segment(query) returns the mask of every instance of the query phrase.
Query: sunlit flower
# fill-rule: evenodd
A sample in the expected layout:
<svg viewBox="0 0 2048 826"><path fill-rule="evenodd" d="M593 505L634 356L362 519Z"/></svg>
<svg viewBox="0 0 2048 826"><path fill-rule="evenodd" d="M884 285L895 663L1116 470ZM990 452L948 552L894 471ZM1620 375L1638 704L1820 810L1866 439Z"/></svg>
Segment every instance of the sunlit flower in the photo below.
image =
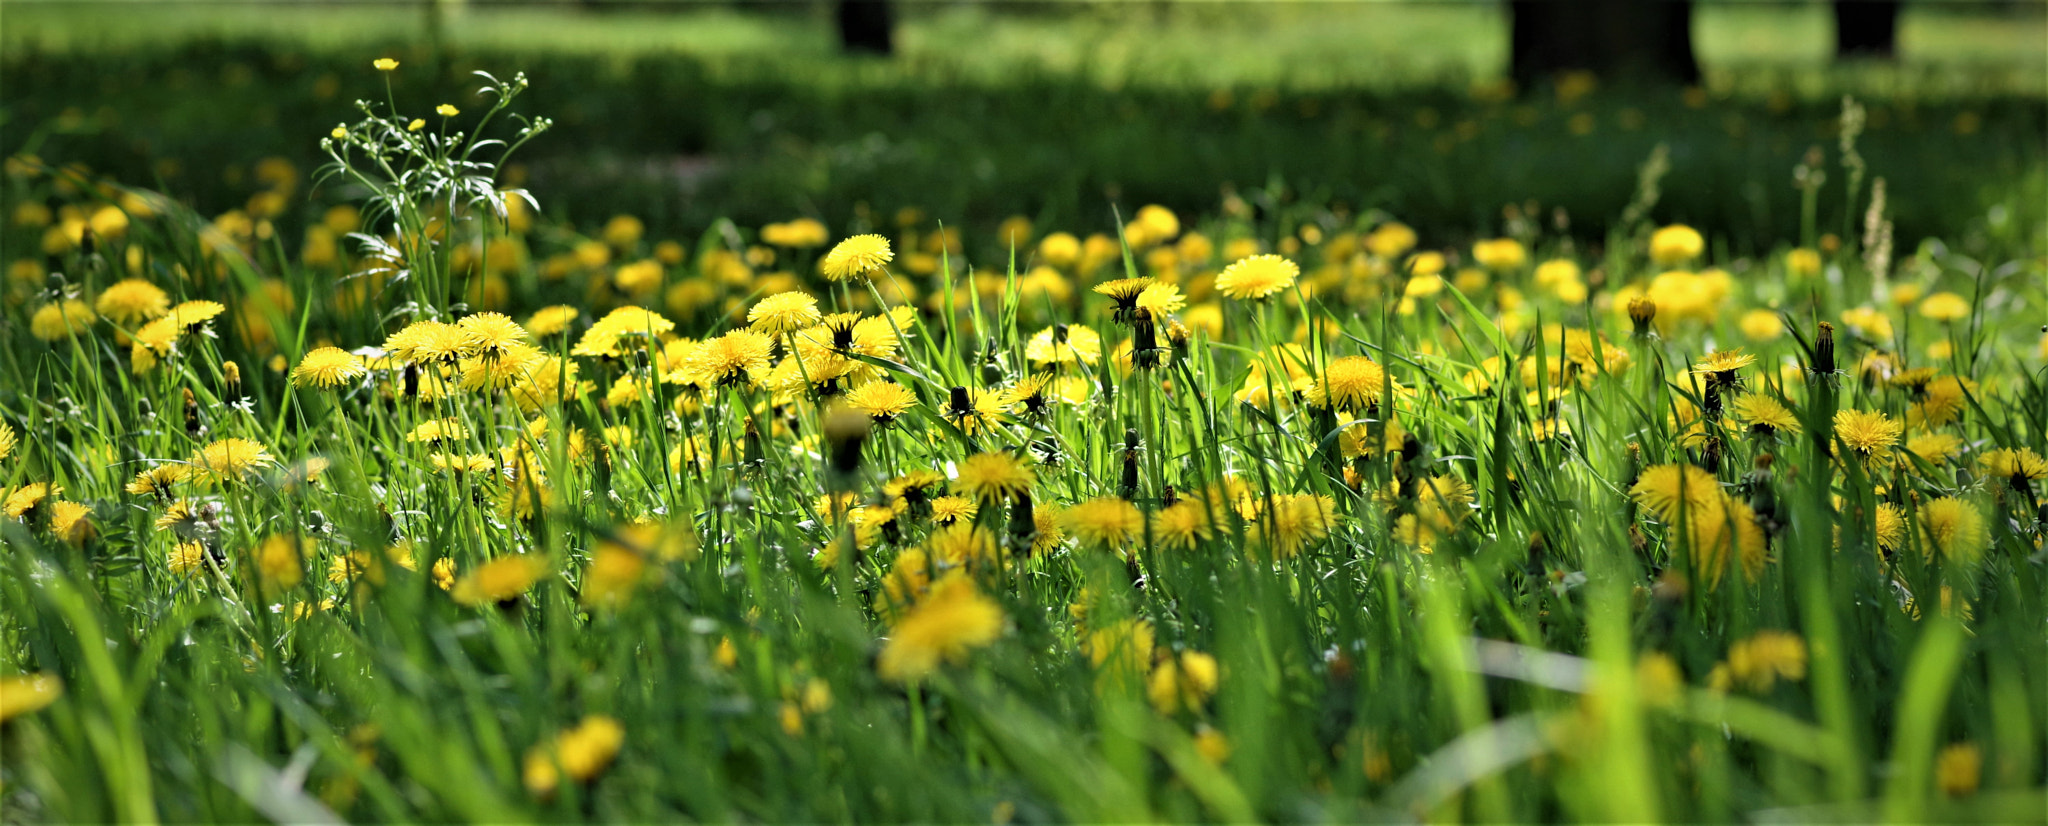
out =
<svg viewBox="0 0 2048 826"><path fill-rule="evenodd" d="M1781 434L1798 434L1802 428L1795 414L1774 396L1760 393L1746 393L1735 398L1730 404L1730 409L1736 420L1747 426L1752 433L1766 437Z"/></svg>
<svg viewBox="0 0 2048 826"><path fill-rule="evenodd" d="M1652 234L1650 241L1650 254L1653 261L1662 266L1680 265L1698 257L1704 251L1704 240L1698 231L1686 225L1670 225L1659 229Z"/></svg>
<svg viewBox="0 0 2048 826"><path fill-rule="evenodd" d="M877 661L877 672L885 679L896 682L917 682L936 670L941 663L962 663L970 651L993 643L1001 634L1005 620L1000 606L980 594L971 579L963 573L954 573L933 584L926 595L891 625L888 638Z"/></svg>
<svg viewBox="0 0 2048 826"><path fill-rule="evenodd" d="M1122 551L1143 532L1146 517L1131 502L1117 497L1101 497L1076 504L1063 510L1059 518L1060 526L1086 546L1095 546L1117 551Z"/></svg>
<svg viewBox="0 0 2048 826"><path fill-rule="evenodd" d="M888 424L918 404L917 398L909 389L893 381L879 380L865 383L848 392L844 401L855 409L867 414L879 424Z"/></svg>
<svg viewBox="0 0 2048 826"><path fill-rule="evenodd" d="M1100 334L1085 325L1058 325L1040 330L1026 343L1025 356L1033 365L1043 367L1076 364L1092 366L1098 363L1102 352Z"/></svg>
<svg viewBox="0 0 2048 826"><path fill-rule="evenodd" d="M526 753L521 779L530 793L543 798L553 797L565 773L574 782L589 782L609 767L624 744L627 731L617 719L603 715L593 715L584 718L577 726L561 731L551 741L537 745Z"/></svg>
<svg viewBox="0 0 2048 826"><path fill-rule="evenodd" d="M1836 438L1868 463L1884 459L1899 442L1904 430L1904 425L1879 411L1839 410L1834 420Z"/></svg>
<svg viewBox="0 0 2048 826"><path fill-rule="evenodd" d="M1345 356L1330 361L1315 384L1307 393L1307 401L1311 406L1332 408L1338 410L1357 412L1373 409L1379 404L1387 386L1387 375L1380 364L1364 356Z"/></svg>
<svg viewBox="0 0 2048 826"><path fill-rule="evenodd" d="M1248 257L1232 263L1217 276L1214 285L1216 290L1229 298L1241 300L1254 300L1263 299L1291 287L1299 275L1299 267L1293 262L1279 255L1266 254Z"/></svg>
<svg viewBox="0 0 2048 826"><path fill-rule="evenodd" d="M1968 318L1971 311L1970 302L1962 296L1952 292L1938 292L1922 300L1919 306L1919 312L1923 317L1940 322L1954 322Z"/></svg>
<svg viewBox="0 0 2048 826"><path fill-rule="evenodd" d="M514 554L495 558L476 567L456 581L451 595L457 603L471 607L514 600L532 588L548 572L548 564L544 557L538 555Z"/></svg>
<svg viewBox="0 0 2048 826"><path fill-rule="evenodd" d="M750 325L755 331L771 336L779 336L817 325L823 318L815 298L802 292L786 292L769 296L756 303L749 311L747 317Z"/></svg>
<svg viewBox="0 0 2048 826"><path fill-rule="evenodd" d="M169 296L163 289L143 279L130 278L109 285L100 294L96 302L96 308L99 314L119 324L127 325L159 317L167 313L171 305Z"/></svg>
<svg viewBox="0 0 2048 826"><path fill-rule="evenodd" d="M1029 491L1035 483L1036 478L1031 466L1026 461L1008 453L977 453L960 462L957 468L956 485L960 492L983 502L1001 500Z"/></svg>
<svg viewBox="0 0 2048 826"><path fill-rule="evenodd" d="M883 267L893 259L894 255L887 239L874 233L849 237L832 248L819 262L820 271L829 280L837 282L869 278L883 271Z"/></svg>
<svg viewBox="0 0 2048 826"><path fill-rule="evenodd" d="M333 388L368 375L368 369L361 357L335 347L321 347L308 352L292 372L291 379L295 385L322 388Z"/></svg>
<svg viewBox="0 0 2048 826"><path fill-rule="evenodd" d="M214 480L237 481L256 468L275 464L275 460L262 444L242 438L225 438L207 444L193 455L189 461L194 466Z"/></svg>
<svg viewBox="0 0 2048 826"><path fill-rule="evenodd" d="M1966 563L1974 561L1981 556L1989 541L1988 525L1983 515L1970 502L1950 497L1943 497L1926 502L1920 510L1918 523L1921 530L1922 551L1931 559L1937 552L1944 560L1954 563Z"/></svg>

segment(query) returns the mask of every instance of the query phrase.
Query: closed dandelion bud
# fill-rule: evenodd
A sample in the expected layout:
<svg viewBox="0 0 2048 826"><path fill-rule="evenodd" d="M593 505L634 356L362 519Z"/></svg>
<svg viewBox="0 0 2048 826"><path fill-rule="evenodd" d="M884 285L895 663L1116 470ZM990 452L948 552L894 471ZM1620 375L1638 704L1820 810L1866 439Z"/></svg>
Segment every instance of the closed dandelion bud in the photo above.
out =
<svg viewBox="0 0 2048 826"><path fill-rule="evenodd" d="M1034 544L1037 533L1037 524L1033 502L1029 490L1017 494L1013 499L1007 528L1011 548L1028 551Z"/></svg>
<svg viewBox="0 0 2048 826"><path fill-rule="evenodd" d="M870 433L871 419L859 411L835 404L826 415L821 425L827 448L828 471L837 478L841 486L859 469L863 445Z"/></svg>
<svg viewBox="0 0 2048 826"><path fill-rule="evenodd" d="M240 398L241 372L237 363L230 360L223 363L223 372L224 384L228 396Z"/></svg>
<svg viewBox="0 0 2048 826"><path fill-rule="evenodd" d="M1837 372L1833 325L1827 322L1819 322L1810 372L1816 375L1829 375Z"/></svg>
<svg viewBox="0 0 2048 826"><path fill-rule="evenodd" d="M954 417L963 417L971 415L974 411L974 407L971 397L967 388L963 386L954 386L949 390L948 407L949 413Z"/></svg>
<svg viewBox="0 0 2048 826"><path fill-rule="evenodd" d="M1646 296L1639 296L1630 300L1627 306L1627 313L1633 325L1633 335L1638 339L1647 339L1653 336L1651 325L1655 318L1658 309L1656 303Z"/></svg>
<svg viewBox="0 0 2048 826"><path fill-rule="evenodd" d="M417 396L419 379L418 368L417 364L408 362L402 372L402 384L404 397L413 398Z"/></svg>
<svg viewBox="0 0 2048 826"><path fill-rule="evenodd" d="M1001 344L992 338L985 345L982 367L982 374L984 385L993 386L1000 383L1004 377L999 356Z"/></svg>
<svg viewBox="0 0 2048 826"><path fill-rule="evenodd" d="M743 463L749 467L759 467L765 463L765 459L761 436L757 427L752 419L748 419L745 423L743 453Z"/></svg>
<svg viewBox="0 0 2048 826"><path fill-rule="evenodd" d="M97 250L95 235L90 228L82 229L79 244L81 255L88 258L96 254Z"/></svg>
<svg viewBox="0 0 2048 826"><path fill-rule="evenodd" d="M195 438L202 434L204 429L200 417L200 409L195 397L190 389L186 387L183 391L184 406L184 422L187 433Z"/></svg>
<svg viewBox="0 0 2048 826"><path fill-rule="evenodd" d="M1140 369L1152 369L1158 367L1161 361L1156 328L1149 310L1137 309L1132 320L1133 334L1132 361L1134 366Z"/></svg>
<svg viewBox="0 0 2048 826"><path fill-rule="evenodd" d="M1127 500L1136 500L1139 483L1138 455L1139 451L1139 433L1134 427L1125 432L1125 446L1122 457L1122 471L1120 489L1120 496Z"/></svg>

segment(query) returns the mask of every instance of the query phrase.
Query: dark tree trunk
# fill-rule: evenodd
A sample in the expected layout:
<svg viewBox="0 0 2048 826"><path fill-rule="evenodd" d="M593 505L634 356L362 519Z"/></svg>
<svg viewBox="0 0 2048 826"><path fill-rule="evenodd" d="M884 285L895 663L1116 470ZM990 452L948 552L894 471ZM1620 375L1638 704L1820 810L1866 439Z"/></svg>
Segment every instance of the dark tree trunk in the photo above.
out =
<svg viewBox="0 0 2048 826"><path fill-rule="evenodd" d="M843 49L848 52L887 55L893 54L892 11L888 0L837 0L837 21Z"/></svg>
<svg viewBox="0 0 2048 826"><path fill-rule="evenodd" d="M1692 0L1510 0L1511 26L1511 76L1524 89L1561 71L1588 70L1606 79L1693 84L1701 79L1691 40Z"/></svg>
<svg viewBox="0 0 2048 826"><path fill-rule="evenodd" d="M1891 58L1895 53L1898 18L1902 4L1901 0L1834 0L1833 4L1836 27L1837 57L1874 57Z"/></svg>

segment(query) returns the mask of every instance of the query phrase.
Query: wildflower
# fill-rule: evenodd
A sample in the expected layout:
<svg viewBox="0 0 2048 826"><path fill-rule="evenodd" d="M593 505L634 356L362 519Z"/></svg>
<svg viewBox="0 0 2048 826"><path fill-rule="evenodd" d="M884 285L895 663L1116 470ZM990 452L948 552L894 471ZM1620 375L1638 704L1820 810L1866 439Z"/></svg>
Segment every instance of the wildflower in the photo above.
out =
<svg viewBox="0 0 2048 826"><path fill-rule="evenodd" d="M1944 433L1920 433L1907 440L1906 451L1931 464L1938 466L1960 454L1963 446L1962 439L1954 434Z"/></svg>
<svg viewBox="0 0 2048 826"><path fill-rule="evenodd" d="M751 330L737 329L700 343L684 356L681 372L687 381L706 386L728 386L740 384L765 374L768 368L772 344L765 336Z"/></svg>
<svg viewBox="0 0 2048 826"><path fill-rule="evenodd" d="M1171 715L1183 708L1198 710L1217 689L1219 669L1214 657L1203 652L1187 651L1175 656L1164 659L1155 667L1147 681L1147 698L1160 713Z"/></svg>
<svg viewBox="0 0 2048 826"><path fill-rule="evenodd" d="M823 319L814 297L801 292L786 292L769 296L756 303L747 316L750 325L755 331L771 336L780 336L816 325Z"/></svg>
<svg viewBox="0 0 2048 826"><path fill-rule="evenodd" d="M1170 550L1192 550L1197 544L1210 538L1213 534L1207 503L1189 498L1155 511L1152 515L1151 529L1155 542L1162 548Z"/></svg>
<svg viewBox="0 0 2048 826"><path fill-rule="evenodd" d="M1488 269L1498 273L1518 270L1527 263L1527 252L1521 243L1511 238L1497 238L1475 242L1472 250L1473 260Z"/></svg>
<svg viewBox="0 0 2048 826"><path fill-rule="evenodd" d="M450 418L431 420L421 423L406 435L405 440L410 443L435 443L446 440L466 440L470 434L469 428L458 420Z"/></svg>
<svg viewBox="0 0 2048 826"><path fill-rule="evenodd" d="M41 673L0 677L0 723L4 723L22 715L32 713L52 704L63 696L63 682L58 676Z"/></svg>
<svg viewBox="0 0 2048 826"><path fill-rule="evenodd" d="M893 381L879 380L865 383L848 392L845 398L847 404L871 417L878 425L887 425L918 404L917 399L909 389Z"/></svg>
<svg viewBox="0 0 2048 826"><path fill-rule="evenodd" d="M1090 631L1081 641L1083 650L1094 667L1105 673L1135 678L1145 673L1153 658L1155 635L1152 624L1144 619L1126 618Z"/></svg>
<svg viewBox="0 0 2048 826"><path fill-rule="evenodd" d="M426 125L426 120L419 118L415 118L406 125L407 132L420 132Z"/></svg>
<svg viewBox="0 0 2048 826"><path fill-rule="evenodd" d="M885 679L897 682L917 682L937 669L942 662L961 663L972 649L984 647L995 641L1002 631L1004 616L999 605L978 593L971 578L962 573L954 573L932 585L926 596L894 622L877 663L878 672Z"/></svg>
<svg viewBox="0 0 2048 826"><path fill-rule="evenodd" d="M1995 449L1980 455L1978 463L1988 478L2006 480L2014 491L2028 491L2031 483L2048 477L2048 461L2028 447Z"/></svg>
<svg viewBox="0 0 2048 826"><path fill-rule="evenodd" d="M1881 554L1888 554L1897 550L1906 538L1907 522L1904 512L1897 506L1890 503L1879 503L1874 514L1873 531L1875 543Z"/></svg>
<svg viewBox="0 0 2048 826"><path fill-rule="evenodd" d="M18 443L18 437L12 426L0 421L0 461L10 456Z"/></svg>
<svg viewBox="0 0 2048 826"><path fill-rule="evenodd" d="M1723 495L1718 481L1712 473L1692 465L1668 464L1653 466L1644 470L1630 491L1631 496L1641 505L1652 511L1663 521L1676 524L1680 520L1679 514L1686 512L1698 512L1710 507Z"/></svg>
<svg viewBox="0 0 2048 826"><path fill-rule="evenodd" d="M1710 376L1711 382L1718 388L1727 389L1739 386L1740 380L1737 374L1741 368L1749 366L1755 362L1755 356L1743 353L1738 349L1727 351L1717 351L1708 355L1702 362L1693 365L1693 372Z"/></svg>
<svg viewBox="0 0 2048 826"><path fill-rule="evenodd" d="M296 386L311 386L324 389L332 388L368 375L368 370L362 358L335 347L321 347L308 352L292 372L291 379Z"/></svg>
<svg viewBox="0 0 2048 826"><path fill-rule="evenodd" d="M1145 517L1130 501L1117 497L1102 497L1079 503L1067 508L1059 515L1059 523L1064 530L1079 539L1084 545L1105 547L1110 550L1121 552L1141 534L1145 524Z"/></svg>
<svg viewBox="0 0 2048 826"><path fill-rule="evenodd" d="M1232 749L1227 737L1219 731L1207 725L1199 725L1193 739L1195 750L1202 758L1211 764L1219 766L1230 756Z"/></svg>
<svg viewBox="0 0 2048 826"><path fill-rule="evenodd" d="M564 774L576 782L589 782L603 772L614 761L624 742L626 733L624 726L614 718L602 715L586 716L576 727L563 730L546 743L537 745L526 753L522 775L523 783L531 793L542 798L551 798L556 791Z"/></svg>
<svg viewBox="0 0 2048 826"><path fill-rule="evenodd" d="M1251 543L1267 552L1273 559L1292 558L1307 546L1327 536L1336 523L1335 503L1330 497L1311 494L1281 494L1264 501L1250 532Z"/></svg>
<svg viewBox="0 0 2048 826"><path fill-rule="evenodd" d="M1683 264L1699 256L1704 250L1704 239L1698 231L1686 225L1672 225L1658 229L1650 238L1650 256L1655 263L1664 266Z"/></svg>
<svg viewBox="0 0 2048 826"><path fill-rule="evenodd" d="M1177 285L1165 283L1155 283L1141 291L1135 302L1137 308L1149 311L1156 318L1163 318L1182 309L1186 304L1186 299Z"/></svg>
<svg viewBox="0 0 2048 826"><path fill-rule="evenodd" d="M32 315L29 331L38 339L47 342L61 341L86 332L96 317L91 307L83 301L75 299L64 300L43 305Z"/></svg>
<svg viewBox="0 0 2048 826"><path fill-rule="evenodd" d="M399 65L398 60L387 58L380 58L373 61L373 66L377 71L389 72L395 70Z"/></svg>
<svg viewBox="0 0 2048 826"><path fill-rule="evenodd" d="M66 501L58 501L53 504L50 527L53 534L74 547L80 547L98 535L90 519L92 509L81 503Z"/></svg>
<svg viewBox="0 0 2048 826"><path fill-rule="evenodd" d="M820 260L820 270L828 280L838 282L869 278L878 273L894 258L888 240L879 235L865 234L850 237L841 241Z"/></svg>
<svg viewBox="0 0 2048 826"><path fill-rule="evenodd" d="M460 114L458 108L450 104L443 103L436 107L436 113L444 117L454 117Z"/></svg>
<svg viewBox="0 0 2048 826"><path fill-rule="evenodd" d="M1836 438L1869 464L1887 457L1902 435L1904 428L1902 424L1878 411L1842 410L1837 412L1834 421Z"/></svg>
<svg viewBox="0 0 2048 826"><path fill-rule="evenodd" d="M1731 645L1726 662L1727 673L1731 682L1754 692L1768 691L1778 680L1797 681L1805 679L1808 655L1804 641L1797 635L1786 631L1764 630Z"/></svg>
<svg viewBox="0 0 2048 826"><path fill-rule="evenodd" d="M1035 485L1035 473L1026 461L1008 453L978 453L963 460L958 467L956 485L961 492L982 502L996 501L1027 492Z"/></svg>
<svg viewBox="0 0 2048 826"><path fill-rule="evenodd" d="M423 363L454 363L464 355L469 346L469 336L457 326L434 320L424 320L413 323L388 337L382 347L398 360Z"/></svg>
<svg viewBox="0 0 2048 826"><path fill-rule="evenodd" d="M239 438L225 438L207 444L192 456L190 463L217 481L231 481L238 480L257 467L275 464L275 460L261 443Z"/></svg>
<svg viewBox="0 0 2048 826"><path fill-rule="evenodd" d="M1959 420L1970 403L1970 397L1978 387L1974 381L1954 376L1941 376L1928 381L1922 388L1918 399L1908 411L1907 422L1915 426L1938 427Z"/></svg>
<svg viewBox="0 0 2048 826"><path fill-rule="evenodd" d="M184 577L192 576L202 570L207 553L204 545L198 542L182 542L173 546L166 556L166 568L172 575Z"/></svg>
<svg viewBox="0 0 2048 826"><path fill-rule="evenodd" d="M312 542L295 535L277 534L269 537L257 548L252 556L255 571L265 594L270 595L295 588L304 581L304 566L312 550Z"/></svg>
<svg viewBox="0 0 2048 826"><path fill-rule="evenodd" d="M1225 268L1215 279L1215 289L1229 298L1240 300L1254 300L1263 299L1291 287L1299 275L1299 267L1293 262L1278 255L1267 254L1253 256L1239 260Z"/></svg>
<svg viewBox="0 0 2048 826"><path fill-rule="evenodd" d="M973 521L979 509L975 500L957 496L941 496L930 501L930 518L935 525L947 526L963 520Z"/></svg>
<svg viewBox="0 0 2048 826"><path fill-rule="evenodd" d="M1307 393L1306 400L1313 407L1359 412L1375 409L1379 405L1387 380L1384 368L1369 358L1362 356L1345 356L1331 361L1325 368L1321 377Z"/></svg>
<svg viewBox="0 0 2048 826"><path fill-rule="evenodd" d="M1093 289L1096 293L1110 298L1112 302L1112 318L1119 323L1129 323L1133 319L1138 308L1138 301L1155 282L1150 278L1123 278L1099 284Z"/></svg>
<svg viewBox="0 0 2048 826"><path fill-rule="evenodd" d="M1967 318L1971 312L1970 301L1955 293L1943 291L1929 296L1921 302L1918 309L1922 316L1935 321L1945 323L1959 321Z"/></svg>
<svg viewBox="0 0 2048 826"><path fill-rule="evenodd" d="M548 572L546 559L537 555L516 554L498 557L482 564L455 582L451 595L458 604L473 607L489 603L502 603L516 599L528 591Z"/></svg>
<svg viewBox="0 0 2048 826"><path fill-rule="evenodd" d="M1805 277L1810 277L1819 274L1824 263L1818 251L1806 248L1796 248L1791 250L1786 254L1785 259L1787 270L1794 275Z"/></svg>
<svg viewBox="0 0 2048 826"><path fill-rule="evenodd" d="M532 336L547 337L564 331L580 317L581 312L578 308L568 305L554 305L538 310L531 315L523 326Z"/></svg>
<svg viewBox="0 0 2048 826"><path fill-rule="evenodd" d="M988 391L978 388L953 387L946 405L941 412L943 418L957 427L964 433L971 436L1001 423L1011 404L1008 394L1002 391Z"/></svg>
<svg viewBox="0 0 2048 826"><path fill-rule="evenodd" d="M1937 757L1935 768L1935 785L1945 797L1966 797L1974 794L1979 786L1983 762L1981 750L1973 743L1957 743L1944 748Z"/></svg>
<svg viewBox="0 0 2048 826"><path fill-rule="evenodd" d="M467 316L459 320L456 326L463 340L462 355L484 358L488 360L497 358L521 346L528 337L528 331L508 317L493 311Z"/></svg>
<svg viewBox="0 0 2048 826"><path fill-rule="evenodd" d="M1945 560L1954 563L1966 563L1974 561L1981 556L1989 541L1988 527L1984 517L1970 502L1950 497L1943 497L1926 502L1920 509L1919 520L1923 553L1930 559L1937 553Z"/></svg>
<svg viewBox="0 0 2048 826"><path fill-rule="evenodd" d="M1775 397L1759 393L1746 393L1732 400L1730 407L1736 419L1749 427L1750 433L1768 438L1780 434L1798 434L1802 428L1795 414Z"/></svg>
<svg viewBox="0 0 2048 826"><path fill-rule="evenodd" d="M110 285L101 292L95 304L98 313L119 324L130 324L155 318L167 313L170 306L169 296L163 289L143 279L129 278Z"/></svg>

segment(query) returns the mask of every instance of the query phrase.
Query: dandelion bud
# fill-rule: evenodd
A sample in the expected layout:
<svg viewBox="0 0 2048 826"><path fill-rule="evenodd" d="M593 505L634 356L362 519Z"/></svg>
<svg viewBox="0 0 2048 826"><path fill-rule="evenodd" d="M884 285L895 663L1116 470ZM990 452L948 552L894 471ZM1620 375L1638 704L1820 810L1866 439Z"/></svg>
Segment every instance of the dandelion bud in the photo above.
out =
<svg viewBox="0 0 2048 826"><path fill-rule="evenodd" d="M1810 372L1816 375L1830 375L1837 371L1835 354L1834 327L1829 322L1819 322Z"/></svg>
<svg viewBox="0 0 2048 826"><path fill-rule="evenodd" d="M188 434L195 438L201 435L204 429L200 419L199 406L194 395L190 389L186 387L183 391L184 409L184 423Z"/></svg>
<svg viewBox="0 0 2048 826"><path fill-rule="evenodd" d="M871 419L865 414L846 406L834 405L826 414L821 426L827 447L828 475L840 477L837 481L842 483L859 469L863 445L870 434Z"/></svg>
<svg viewBox="0 0 2048 826"><path fill-rule="evenodd" d="M1638 339L1646 339L1652 336L1651 324L1657 313L1656 302L1646 296L1638 296L1630 300L1627 306L1627 313L1633 325L1633 335Z"/></svg>
<svg viewBox="0 0 2048 826"><path fill-rule="evenodd" d="M79 246L81 254L86 257L90 257L96 254L97 250L95 235L90 228L86 228L81 231Z"/></svg>
<svg viewBox="0 0 2048 826"><path fill-rule="evenodd" d="M1013 499L1007 527L1011 548L1029 550L1034 543L1038 532L1033 500L1028 490L1017 494Z"/></svg>
<svg viewBox="0 0 2048 826"><path fill-rule="evenodd" d="M1135 311L1132 322L1133 334L1132 360L1134 366L1140 369L1152 369L1158 367L1161 362L1156 328L1150 311L1141 308Z"/></svg>
<svg viewBox="0 0 2048 826"><path fill-rule="evenodd" d="M236 362L229 360L222 364L224 384L228 396L240 398L241 372Z"/></svg>
<svg viewBox="0 0 2048 826"><path fill-rule="evenodd" d="M971 414L974 408L968 389L963 386L954 386L949 390L948 409L957 416L963 416Z"/></svg>
<svg viewBox="0 0 2048 826"><path fill-rule="evenodd" d="M1138 458L1140 438L1139 433L1135 428L1129 428L1125 435L1125 447L1122 458L1122 471L1120 489L1120 496L1127 500L1135 500L1139 485L1139 475Z"/></svg>
<svg viewBox="0 0 2048 826"><path fill-rule="evenodd" d="M743 463L749 467L759 467L765 464L765 456L759 429L752 419L747 419L745 424L743 444Z"/></svg>
<svg viewBox="0 0 2048 826"><path fill-rule="evenodd" d="M407 398L412 398L417 395L419 379L417 363L408 362L402 372L403 395Z"/></svg>

